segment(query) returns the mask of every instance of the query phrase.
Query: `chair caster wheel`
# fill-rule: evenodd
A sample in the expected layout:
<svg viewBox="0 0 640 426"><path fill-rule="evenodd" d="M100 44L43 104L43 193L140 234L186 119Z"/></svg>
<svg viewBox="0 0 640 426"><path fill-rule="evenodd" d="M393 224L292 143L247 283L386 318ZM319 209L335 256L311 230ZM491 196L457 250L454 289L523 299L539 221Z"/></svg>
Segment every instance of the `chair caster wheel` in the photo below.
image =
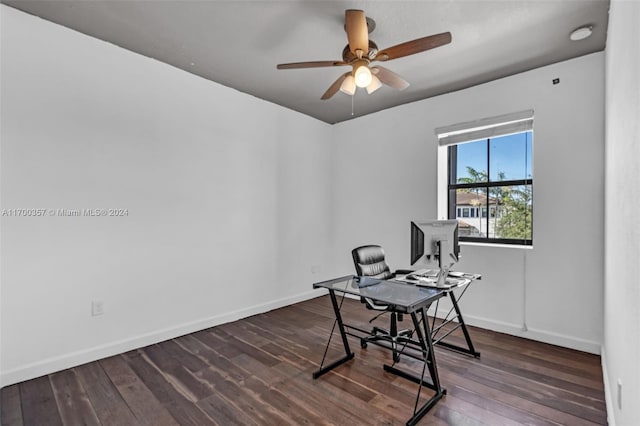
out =
<svg viewBox="0 0 640 426"><path fill-rule="evenodd" d="M366 340L362 339L361 338L360 345L362 349L367 348L368 345Z"/></svg>

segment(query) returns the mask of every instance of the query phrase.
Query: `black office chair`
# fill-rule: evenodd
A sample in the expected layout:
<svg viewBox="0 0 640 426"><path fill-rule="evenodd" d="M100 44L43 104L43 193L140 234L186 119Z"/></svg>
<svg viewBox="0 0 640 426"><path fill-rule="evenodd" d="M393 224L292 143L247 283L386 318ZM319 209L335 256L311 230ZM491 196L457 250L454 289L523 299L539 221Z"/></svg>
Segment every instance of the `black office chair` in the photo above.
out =
<svg viewBox="0 0 640 426"><path fill-rule="evenodd" d="M413 271L398 270L393 274L386 262L383 248L378 245L365 245L352 250L352 256L357 275L376 278L384 280L394 278L396 274L409 273ZM392 306L377 304L372 300L364 297L360 299L365 304L368 309L390 313L390 329L388 330L374 326L369 336L361 339L361 348L367 348L367 342L383 340L390 342L392 348L394 361L398 361L400 354L396 351L398 343L402 343L411 338L412 334L412 330L398 330L398 321L402 321L402 313L394 311ZM381 315L376 315L370 322L371 322Z"/></svg>

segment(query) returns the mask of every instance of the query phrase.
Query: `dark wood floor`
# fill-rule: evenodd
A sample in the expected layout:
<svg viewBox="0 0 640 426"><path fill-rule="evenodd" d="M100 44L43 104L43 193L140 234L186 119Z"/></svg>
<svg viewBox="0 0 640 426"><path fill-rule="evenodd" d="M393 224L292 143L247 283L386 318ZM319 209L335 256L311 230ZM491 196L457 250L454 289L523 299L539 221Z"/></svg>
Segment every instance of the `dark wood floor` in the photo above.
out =
<svg viewBox="0 0 640 426"><path fill-rule="evenodd" d="M273 425L292 424L379 425L404 424L411 414L417 385L383 371L381 365L391 358L386 350L373 346L363 349L354 341L355 359L316 380L310 378L321 358L333 318L328 297L324 296L294 305L11 386L2 389L2 425L222 425ZM437 348L436 353L441 380L449 392L420 423L426 425L582 425L607 424L600 357L471 327L474 343L482 354L481 360ZM364 322L372 316L357 301L345 300L344 316ZM402 364L418 371L418 362L402 360ZM332 350L337 350L340 338L336 338Z"/></svg>

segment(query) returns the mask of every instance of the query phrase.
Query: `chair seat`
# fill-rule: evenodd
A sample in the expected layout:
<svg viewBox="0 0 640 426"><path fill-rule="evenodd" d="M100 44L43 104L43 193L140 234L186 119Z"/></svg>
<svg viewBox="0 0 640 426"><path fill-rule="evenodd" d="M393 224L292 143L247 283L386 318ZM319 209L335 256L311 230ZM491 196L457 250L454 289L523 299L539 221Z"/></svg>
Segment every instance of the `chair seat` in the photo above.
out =
<svg viewBox="0 0 640 426"><path fill-rule="evenodd" d="M370 299L366 298L361 298L361 302L365 303L368 309L390 313L390 326L389 330L374 326L369 336L365 337L361 339L361 347L366 348L368 342L385 341L390 342L392 348L394 361L399 361L398 345L405 342L411 338L413 330L398 330L397 326L397 322L403 319L402 313L394 311L391 306L377 303ZM365 245L352 250L352 256L357 275L386 280L395 277L385 260L384 250L378 245ZM370 321L376 320L379 315Z"/></svg>

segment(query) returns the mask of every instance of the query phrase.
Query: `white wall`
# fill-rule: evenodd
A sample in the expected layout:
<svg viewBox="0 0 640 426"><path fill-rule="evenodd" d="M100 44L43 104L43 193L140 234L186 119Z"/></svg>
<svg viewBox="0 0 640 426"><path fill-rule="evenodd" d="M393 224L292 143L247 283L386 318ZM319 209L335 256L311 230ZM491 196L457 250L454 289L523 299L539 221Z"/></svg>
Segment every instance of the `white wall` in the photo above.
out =
<svg viewBox="0 0 640 426"><path fill-rule="evenodd" d="M605 336L603 350L604 375L608 404L609 424L632 426L640 424L640 320L640 241L640 231L635 224L640 206L640 176L638 170L640 162L640 31L637 26L640 21L640 2L613 0L611 4L606 54L606 149L605 296L604 316L605 320ZM622 385L622 392L617 391L619 379Z"/></svg>
<svg viewBox="0 0 640 426"><path fill-rule="evenodd" d="M86 208L128 208L127 217L1 217L1 307L1 385L5 385L310 297L312 281L321 279L329 245L330 150L327 145L332 129L329 125L221 86L166 65L1 5L1 149L1 208L81 209ZM90 317L91 300L104 301L104 316Z"/></svg>
<svg viewBox="0 0 640 426"><path fill-rule="evenodd" d="M349 252L360 244L378 243L384 246L392 268L408 268L410 220L436 218L437 127L529 109L534 109L534 249L524 249L464 245L459 269L482 273L484 279L469 290L464 300L465 317L473 324L543 341L598 353L602 342L603 289L604 109L604 53L596 53L461 91L391 109L336 125L333 156L335 183L332 203L335 238L333 248L336 273L350 273L353 269ZM560 78L560 84L552 85L553 78Z"/></svg>

